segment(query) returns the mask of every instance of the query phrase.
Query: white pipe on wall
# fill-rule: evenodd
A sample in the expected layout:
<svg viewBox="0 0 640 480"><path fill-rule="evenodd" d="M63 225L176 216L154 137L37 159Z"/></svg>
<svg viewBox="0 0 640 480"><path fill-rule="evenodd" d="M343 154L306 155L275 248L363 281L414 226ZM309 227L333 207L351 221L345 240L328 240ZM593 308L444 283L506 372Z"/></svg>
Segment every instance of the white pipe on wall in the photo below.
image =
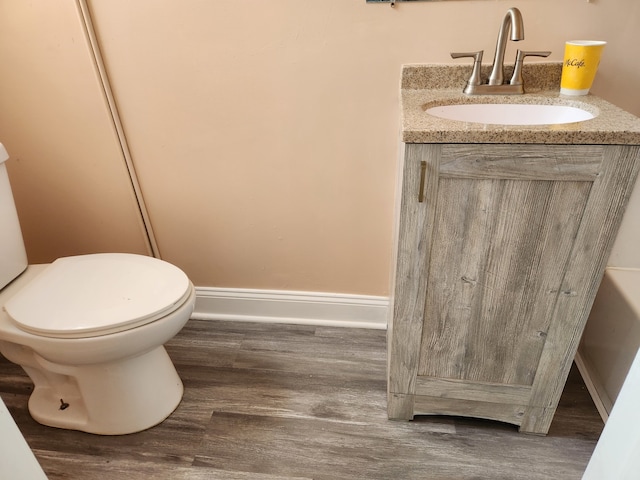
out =
<svg viewBox="0 0 640 480"><path fill-rule="evenodd" d="M134 193L144 226L148 246L155 258L160 258L160 254L140 185L120 118L109 80L95 32L89 8L86 0L76 0L79 15L84 28L87 39L93 58L96 69L105 97L118 139Z"/></svg>

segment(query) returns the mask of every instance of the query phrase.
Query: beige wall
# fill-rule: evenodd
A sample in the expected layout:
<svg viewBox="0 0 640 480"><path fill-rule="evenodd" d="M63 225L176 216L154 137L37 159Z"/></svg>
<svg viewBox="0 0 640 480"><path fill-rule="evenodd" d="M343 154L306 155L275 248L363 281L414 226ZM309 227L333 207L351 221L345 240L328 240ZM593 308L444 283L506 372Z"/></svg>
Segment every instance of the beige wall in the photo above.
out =
<svg viewBox="0 0 640 480"><path fill-rule="evenodd" d="M387 295L391 252L391 230L398 143L398 87L400 66L405 63L452 62L448 52L484 49L487 61L491 60L499 23L508 7L518 6L524 14L526 38L517 48L553 51L551 60L561 60L564 40L575 38L595 38L609 41L593 91L639 116L640 62L628 58L629 46L640 42L640 7L635 0L604 1L564 0L474 1L368 5L362 0L235 0L224 2L205 0L92 0L90 4L97 32L161 254L187 271L197 285ZM88 217L52 193L50 184L81 183L73 198L90 211L103 204L94 187L106 185L123 205L131 204L130 192L120 191L121 175L98 182L91 172L81 171L78 183L67 174L85 161L86 154L75 156L72 164L36 179L12 164L20 210L28 226L26 233L30 255L56 257L63 248L49 243L55 225L39 223L36 212L45 207L74 225L67 250L132 249L145 238L134 227L125 235L101 234L102 245L92 233L99 226L135 225L122 210ZM0 139L12 150L25 152L33 141L54 142L42 132L55 122L68 140L82 138L90 150L100 151L102 163L119 171L122 167L122 154L111 148L111 126L45 119L38 131L24 125L4 129L11 121L0 111ZM30 3L46 10L50 22L31 34L54 43L66 38L63 51L79 49L74 65L50 65L41 57L34 57L37 66L70 83L89 76L90 59L79 35L70 40L55 27L78 31L71 0L58 9L42 0ZM640 266L640 251L634 247L640 234L640 198L635 197L611 262ZM0 44L5 41L4 24L18 30L40 10L23 13L28 18L14 18L9 10L19 10L20 0L0 0ZM32 55L27 37L1 48L3 70L21 64L24 55ZM61 102L47 94L38 107L21 108L14 100L10 114L39 118L39 109L55 112ZM100 93L88 88L74 107L100 116ZM60 166L66 156L52 158L44 148L32 154ZM35 74L23 76L33 91L44 81ZM513 43L506 54L509 61L516 55ZM132 246L121 246L122 238L128 238ZM99 129L103 138L88 138ZM34 199L33 190L47 193ZM0 94L5 94L6 83L0 83Z"/></svg>
<svg viewBox="0 0 640 480"><path fill-rule="evenodd" d="M146 238L117 140L97 79L74 3L69 1L64 2L0 0L0 139L12 158L7 162L30 263L48 262L59 256L113 250L148 253Z"/></svg>

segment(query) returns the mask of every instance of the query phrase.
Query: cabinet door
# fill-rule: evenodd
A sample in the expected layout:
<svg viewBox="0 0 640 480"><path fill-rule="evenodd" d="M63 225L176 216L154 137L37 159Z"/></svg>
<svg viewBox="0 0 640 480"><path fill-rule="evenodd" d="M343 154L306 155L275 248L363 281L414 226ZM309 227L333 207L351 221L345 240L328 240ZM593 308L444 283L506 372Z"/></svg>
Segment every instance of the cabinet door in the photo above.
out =
<svg viewBox="0 0 640 480"><path fill-rule="evenodd" d="M510 145L406 145L393 316L390 338L389 417L406 419L420 413L467 415L491 418L518 424L528 431L546 432L570 367L577 342L608 254L626 199L618 193L630 190L629 178L636 170L634 154L621 147Z"/></svg>
<svg viewBox="0 0 640 480"><path fill-rule="evenodd" d="M513 385L532 385L568 260L590 189L590 183L583 181L560 182L543 180L475 179L440 177L429 262L418 375L422 376Z"/></svg>

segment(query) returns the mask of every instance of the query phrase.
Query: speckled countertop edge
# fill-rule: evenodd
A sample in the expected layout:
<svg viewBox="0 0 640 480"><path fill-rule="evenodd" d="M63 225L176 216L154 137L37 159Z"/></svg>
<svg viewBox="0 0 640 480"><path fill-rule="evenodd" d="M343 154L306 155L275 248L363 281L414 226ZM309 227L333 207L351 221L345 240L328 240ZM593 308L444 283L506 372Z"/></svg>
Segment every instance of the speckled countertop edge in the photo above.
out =
<svg viewBox="0 0 640 480"><path fill-rule="evenodd" d="M458 65L403 65L401 89L402 113L402 140L406 143L503 143L640 145L640 119L594 95L576 96L564 96L559 93L561 63L541 63L524 65L525 95L479 95L469 96L461 93L471 68ZM566 105L578 107L597 115L594 119L581 122L555 125L518 126L483 124L445 120L427 114L425 110L433 106L461 103L513 103Z"/></svg>

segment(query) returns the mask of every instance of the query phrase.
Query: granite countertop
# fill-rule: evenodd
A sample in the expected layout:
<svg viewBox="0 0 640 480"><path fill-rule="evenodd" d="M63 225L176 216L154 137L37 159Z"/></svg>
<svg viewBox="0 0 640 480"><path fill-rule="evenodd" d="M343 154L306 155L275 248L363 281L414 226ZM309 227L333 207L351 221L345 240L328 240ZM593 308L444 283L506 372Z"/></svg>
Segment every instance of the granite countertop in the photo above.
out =
<svg viewBox="0 0 640 480"><path fill-rule="evenodd" d="M615 144L640 145L640 119L592 94L574 97L559 95L561 63L534 63L523 65L525 95L466 95L462 93L471 69L470 65L403 65L401 87L402 115L402 141L406 143L525 143L548 144ZM578 107L597 115L594 119L575 123L551 125L517 126L484 124L446 120L429 115L424 111L432 106L462 103L519 103L564 105ZM505 70L505 77L510 78L508 66ZM489 66L483 66L483 73L487 71Z"/></svg>

